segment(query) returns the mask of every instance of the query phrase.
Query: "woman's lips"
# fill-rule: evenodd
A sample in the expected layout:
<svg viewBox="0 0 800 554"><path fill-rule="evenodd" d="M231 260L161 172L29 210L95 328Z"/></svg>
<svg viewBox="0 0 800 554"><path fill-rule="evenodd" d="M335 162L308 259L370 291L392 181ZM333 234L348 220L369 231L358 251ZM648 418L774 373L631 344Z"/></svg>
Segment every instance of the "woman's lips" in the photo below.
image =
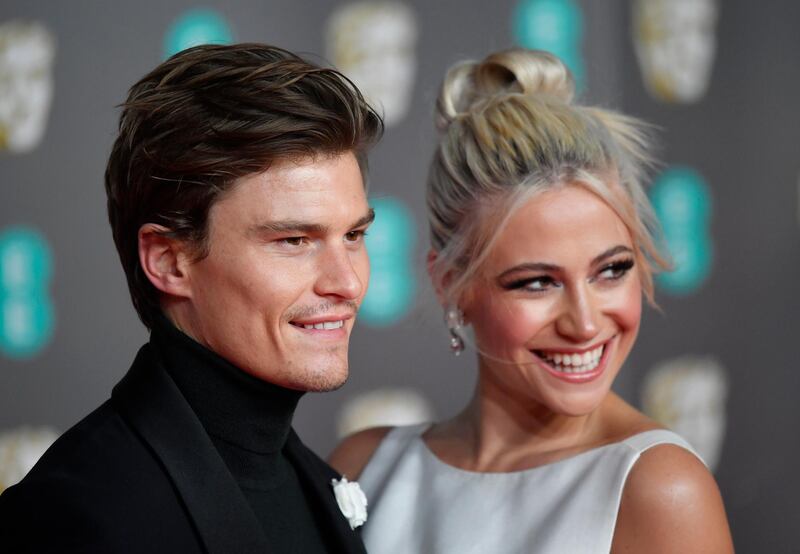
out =
<svg viewBox="0 0 800 554"><path fill-rule="evenodd" d="M578 384L593 381L602 375L607 365L614 343L614 337L597 346L580 352L552 350L532 350L538 364L544 368L548 373L561 380L569 383Z"/></svg>

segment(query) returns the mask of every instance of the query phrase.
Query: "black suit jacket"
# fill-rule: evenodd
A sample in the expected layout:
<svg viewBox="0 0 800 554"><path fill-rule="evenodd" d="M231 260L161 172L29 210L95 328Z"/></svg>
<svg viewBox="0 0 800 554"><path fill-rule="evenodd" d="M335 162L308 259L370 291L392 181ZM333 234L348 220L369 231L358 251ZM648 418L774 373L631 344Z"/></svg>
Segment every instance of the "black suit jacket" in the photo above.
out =
<svg viewBox="0 0 800 554"><path fill-rule="evenodd" d="M155 360L148 344L141 349L129 372L113 390L112 398L60 437L21 483L6 490L0 497L0 552L200 553L221 554L274 552L267 543L260 524L208 435L169 375ZM358 531L352 531L337 505L329 481L340 476L300 442L293 430L284 448L313 507L320 532L332 552L365 553Z"/></svg>

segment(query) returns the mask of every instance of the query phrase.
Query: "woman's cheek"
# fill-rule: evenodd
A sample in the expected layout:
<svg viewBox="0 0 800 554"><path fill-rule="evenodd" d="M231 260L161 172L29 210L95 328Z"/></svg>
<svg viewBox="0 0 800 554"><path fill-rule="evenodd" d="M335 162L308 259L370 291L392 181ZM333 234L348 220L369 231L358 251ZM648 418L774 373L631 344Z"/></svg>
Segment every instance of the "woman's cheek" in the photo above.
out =
<svg viewBox="0 0 800 554"><path fill-rule="evenodd" d="M608 301L606 312L611 314L616 321L616 325L623 330L630 331L637 331L641 320L642 308L642 292L637 280L631 283L617 291Z"/></svg>
<svg viewBox="0 0 800 554"><path fill-rule="evenodd" d="M476 337L483 349L500 350L507 350L517 348L524 348L546 325L547 308L533 301L507 301L488 303L476 311L473 320L477 323L474 327Z"/></svg>

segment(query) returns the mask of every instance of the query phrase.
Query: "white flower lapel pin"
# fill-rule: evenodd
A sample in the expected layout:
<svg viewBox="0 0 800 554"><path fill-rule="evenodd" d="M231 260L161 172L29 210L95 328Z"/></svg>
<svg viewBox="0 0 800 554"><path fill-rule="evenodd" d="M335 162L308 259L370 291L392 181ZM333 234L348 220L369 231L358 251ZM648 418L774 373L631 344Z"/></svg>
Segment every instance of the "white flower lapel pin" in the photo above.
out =
<svg viewBox="0 0 800 554"><path fill-rule="evenodd" d="M350 482L343 476L341 480L332 479L331 483L338 506L342 513L349 523L352 530L364 524L367 519L367 498L357 482Z"/></svg>

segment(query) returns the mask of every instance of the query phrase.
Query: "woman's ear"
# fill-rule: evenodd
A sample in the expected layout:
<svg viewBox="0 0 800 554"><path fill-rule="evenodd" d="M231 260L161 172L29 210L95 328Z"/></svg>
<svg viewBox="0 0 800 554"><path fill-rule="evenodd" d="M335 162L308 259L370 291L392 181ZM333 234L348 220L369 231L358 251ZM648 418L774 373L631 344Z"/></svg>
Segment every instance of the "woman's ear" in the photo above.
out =
<svg viewBox="0 0 800 554"><path fill-rule="evenodd" d="M427 253L427 269L439 302L444 309L456 308L461 312L462 320L465 325L469 323L467 311L472 299L473 289L471 286L466 287L459 295L458 304L452 304L452 300L448 298L445 292L452 281L453 274L450 270L444 273L436 270L435 266L438 259L438 253L432 249Z"/></svg>
<svg viewBox="0 0 800 554"><path fill-rule="evenodd" d="M446 302L446 297L444 293L447 277L442 275L440 271L435 271L435 265L438 258L438 252L432 249L430 249L427 254L426 261L426 267L440 305L445 306Z"/></svg>
<svg viewBox="0 0 800 554"><path fill-rule="evenodd" d="M449 271L443 273L435 268L438 257L438 253L432 249L427 253L427 269L439 302L446 312L456 309L462 326L469 324L469 319L467 313L472 292L471 286L460 293L458 300L454 304L447 296L445 292L450 284L453 274Z"/></svg>
<svg viewBox="0 0 800 554"><path fill-rule="evenodd" d="M169 229L163 226L151 223L147 223L141 226L138 233L138 249L140 264L144 273L155 288L164 293L177 297L191 297L191 291L189 275L187 270L190 260L186 242L168 236Z"/></svg>

